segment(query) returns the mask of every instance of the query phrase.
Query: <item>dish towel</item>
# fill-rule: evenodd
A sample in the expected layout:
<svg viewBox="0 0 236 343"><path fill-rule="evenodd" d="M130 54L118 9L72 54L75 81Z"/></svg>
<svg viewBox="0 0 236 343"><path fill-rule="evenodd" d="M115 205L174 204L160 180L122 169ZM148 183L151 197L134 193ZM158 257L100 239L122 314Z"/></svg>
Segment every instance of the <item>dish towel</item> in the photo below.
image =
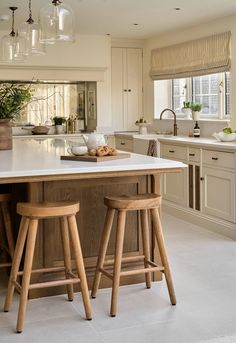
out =
<svg viewBox="0 0 236 343"><path fill-rule="evenodd" d="M157 157L157 141L155 140L150 140L149 143L147 154L148 156Z"/></svg>

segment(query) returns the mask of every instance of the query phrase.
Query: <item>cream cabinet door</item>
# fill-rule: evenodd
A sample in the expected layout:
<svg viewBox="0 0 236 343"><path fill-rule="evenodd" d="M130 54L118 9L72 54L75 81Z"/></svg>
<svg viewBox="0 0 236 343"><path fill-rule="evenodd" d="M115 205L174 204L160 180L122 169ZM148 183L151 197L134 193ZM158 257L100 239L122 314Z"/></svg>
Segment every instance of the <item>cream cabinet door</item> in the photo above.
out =
<svg viewBox="0 0 236 343"><path fill-rule="evenodd" d="M112 80L111 86L112 92L112 108L113 128L116 130L137 130L137 126L135 126L135 121L143 114L142 77L142 49L138 48L112 48L111 68Z"/></svg>
<svg viewBox="0 0 236 343"><path fill-rule="evenodd" d="M185 207L187 206L187 168L185 168L179 173L169 173L163 175L162 187L162 191L163 199L165 199Z"/></svg>
<svg viewBox="0 0 236 343"><path fill-rule="evenodd" d="M203 178L202 183L202 212L222 219L235 222L235 174L227 171L219 170L215 168L207 167L202 167L202 174Z"/></svg>

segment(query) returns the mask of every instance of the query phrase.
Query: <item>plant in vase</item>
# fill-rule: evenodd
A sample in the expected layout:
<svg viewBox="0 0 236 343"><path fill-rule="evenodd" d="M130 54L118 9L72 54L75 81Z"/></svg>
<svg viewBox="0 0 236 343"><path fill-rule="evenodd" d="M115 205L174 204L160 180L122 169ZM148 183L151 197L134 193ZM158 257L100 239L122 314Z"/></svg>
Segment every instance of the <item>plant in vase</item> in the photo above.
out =
<svg viewBox="0 0 236 343"><path fill-rule="evenodd" d="M65 133L64 132L63 123L64 123L66 122L66 118L64 117L56 116L52 118L53 121L56 128L56 133L59 134Z"/></svg>
<svg viewBox="0 0 236 343"><path fill-rule="evenodd" d="M32 98L33 92L30 86L28 85L9 83L2 83L0 86L0 150L8 150L12 149L12 129L10 121L17 118L20 114L23 109L25 108Z"/></svg>
<svg viewBox="0 0 236 343"><path fill-rule="evenodd" d="M186 101L183 102L182 113L185 114L185 118L190 119L191 117L191 112L192 114L191 109L191 102L184 102Z"/></svg>
<svg viewBox="0 0 236 343"><path fill-rule="evenodd" d="M199 121L200 117L200 112L202 108L202 104L198 103L194 103L194 101L191 105L192 115L193 120L195 121Z"/></svg>

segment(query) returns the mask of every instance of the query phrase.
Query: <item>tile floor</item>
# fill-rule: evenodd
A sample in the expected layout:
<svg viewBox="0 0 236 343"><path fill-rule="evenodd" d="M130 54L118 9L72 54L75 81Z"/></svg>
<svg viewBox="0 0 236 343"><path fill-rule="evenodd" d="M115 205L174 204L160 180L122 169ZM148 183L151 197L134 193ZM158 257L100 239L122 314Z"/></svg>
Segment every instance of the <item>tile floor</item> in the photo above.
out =
<svg viewBox="0 0 236 343"><path fill-rule="evenodd" d="M175 285L178 303L175 307L170 305L166 288L164 282L154 283L149 291L143 284L121 287L120 291L119 314L115 319L108 316L110 301L110 290L101 290L96 299L92 300L94 318L91 322L84 320L84 314L80 296L78 293L73 303L67 302L65 295L29 301L24 332L19 335L14 333L18 301L14 301L11 313L0 312L0 343L22 342L27 343L68 342L91 343L147 343L151 342L166 343L174 343L211 342L236 342L236 326L235 322L236 314L236 242L222 236L210 232L202 228L164 214L163 219L165 234ZM3 307L5 289L4 276L0 274L0 306Z"/></svg>

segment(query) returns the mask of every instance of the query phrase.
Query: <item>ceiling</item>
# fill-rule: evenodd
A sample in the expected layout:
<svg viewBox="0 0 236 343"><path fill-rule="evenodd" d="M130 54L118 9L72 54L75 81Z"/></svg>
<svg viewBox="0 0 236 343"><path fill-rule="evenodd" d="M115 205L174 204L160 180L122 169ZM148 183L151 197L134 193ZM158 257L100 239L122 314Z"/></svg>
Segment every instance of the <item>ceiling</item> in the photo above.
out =
<svg viewBox="0 0 236 343"><path fill-rule="evenodd" d="M76 16L76 32L83 34L98 34L104 35L109 34L113 37L136 39L144 39L161 33L202 23L221 17L236 13L236 0L199 0L195 1L187 0L92 0L63 0L63 2L70 5L73 9ZM0 20L2 15L9 14L8 6L18 6L16 13L16 25L27 20L28 9L28 0L0 0ZM50 0L32 0L33 18L37 19L39 8L51 2ZM4 30L10 28L10 21L0 21L0 30ZM181 10L175 10L178 6Z"/></svg>

